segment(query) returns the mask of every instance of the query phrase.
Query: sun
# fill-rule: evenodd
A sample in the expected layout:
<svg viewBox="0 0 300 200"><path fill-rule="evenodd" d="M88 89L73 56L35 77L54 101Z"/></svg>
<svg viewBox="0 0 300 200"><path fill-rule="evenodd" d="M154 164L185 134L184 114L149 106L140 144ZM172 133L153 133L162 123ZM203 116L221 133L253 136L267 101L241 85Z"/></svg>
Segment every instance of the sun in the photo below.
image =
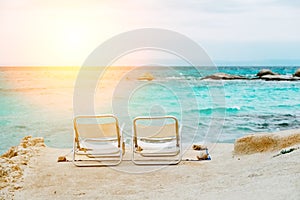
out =
<svg viewBox="0 0 300 200"><path fill-rule="evenodd" d="M75 30L77 31L68 31L65 35L65 40L67 44L66 45L71 48L77 48L81 46L83 42L84 35L82 31Z"/></svg>
<svg viewBox="0 0 300 200"><path fill-rule="evenodd" d="M70 26L70 25L61 29L56 41L60 43L54 46L57 52L59 52L60 58L61 63L68 63L68 65L78 62L80 63L84 60L87 53L85 52L89 52L90 46L90 39L89 39L87 31L78 27ZM57 48L58 46L59 44L59 48Z"/></svg>

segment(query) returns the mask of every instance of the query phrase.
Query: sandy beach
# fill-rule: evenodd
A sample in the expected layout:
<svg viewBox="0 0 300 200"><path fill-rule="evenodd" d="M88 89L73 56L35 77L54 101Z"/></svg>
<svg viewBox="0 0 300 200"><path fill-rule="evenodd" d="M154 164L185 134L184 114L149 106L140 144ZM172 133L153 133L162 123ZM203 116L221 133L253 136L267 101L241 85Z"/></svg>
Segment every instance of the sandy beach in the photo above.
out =
<svg viewBox="0 0 300 200"><path fill-rule="evenodd" d="M300 129L291 131L284 131L272 134L248 136L253 139L263 138L264 143L266 137L281 140L287 137L295 138L282 152L280 146L258 150L262 153L253 152L249 147L246 151L236 150L237 144L216 144L209 150L212 160L198 161L194 158L200 153L189 148L183 156L183 161L177 165L160 167L146 166L135 166L130 160L129 152L126 152L124 160L118 167L75 167L71 161L71 149L57 149L45 147L41 139L27 138L27 146L24 141L20 145L25 146L27 150L25 154L20 154L9 159L1 158L2 175L5 170L4 166L8 167L12 165L4 165L5 160L13 160L20 169L20 175L7 182L6 186L2 187L0 195L0 199L142 199L242 199L299 199L300 193L300 154L299 145ZM68 162L57 162L57 158L62 155L66 156ZM24 155L30 157L24 162ZM12 172L6 177L13 177ZM194 161L188 161L184 159L191 159ZM248 139L243 138L243 142ZM294 150L289 152L290 148Z"/></svg>
<svg viewBox="0 0 300 200"><path fill-rule="evenodd" d="M300 200L300 11L300 0L229 0L225 1L209 0L146 0L120 1L94 0L90 1L70 0L39 1L35 0L0 0L0 138L0 200L96 199L103 200L126 199L139 200L155 199L188 200ZM99 165L91 168L90 163Z"/></svg>

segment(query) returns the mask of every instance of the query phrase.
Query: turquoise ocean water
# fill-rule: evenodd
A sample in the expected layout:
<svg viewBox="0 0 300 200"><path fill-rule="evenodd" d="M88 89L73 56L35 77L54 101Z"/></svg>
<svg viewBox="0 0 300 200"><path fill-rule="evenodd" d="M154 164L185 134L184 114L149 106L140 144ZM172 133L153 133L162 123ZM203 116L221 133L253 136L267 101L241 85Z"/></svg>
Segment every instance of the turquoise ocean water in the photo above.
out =
<svg viewBox="0 0 300 200"><path fill-rule="evenodd" d="M183 127L183 140L192 140L200 142L209 138L209 134L214 134L214 141L221 142L233 142L237 138L251 133L268 132L291 129L300 128L300 81L273 81L251 80L213 81L203 81L200 76L211 74L209 70L202 74L191 67L161 68L155 67L149 67L144 70L131 71L123 76L121 81L113 89L113 98L110 103L98 108L96 104L101 104L101 98L107 96L99 90L96 103L95 113L107 113L112 112L118 116L123 127L126 142L130 144L131 122L134 117L142 115L173 115L178 117ZM38 68L32 67L16 68L0 67L0 154L10 147L19 143L20 139L26 135L40 136L45 138L46 144L53 147L72 147L73 93L78 70L70 68ZM261 69L266 67L238 67L218 67L219 72L242 75L251 78ZM299 67L267 67L273 71L281 74L292 75ZM149 72L156 78L152 81L138 81L136 76L145 72ZM117 74L124 69L116 68L110 73ZM114 80L114 76L107 76Z"/></svg>

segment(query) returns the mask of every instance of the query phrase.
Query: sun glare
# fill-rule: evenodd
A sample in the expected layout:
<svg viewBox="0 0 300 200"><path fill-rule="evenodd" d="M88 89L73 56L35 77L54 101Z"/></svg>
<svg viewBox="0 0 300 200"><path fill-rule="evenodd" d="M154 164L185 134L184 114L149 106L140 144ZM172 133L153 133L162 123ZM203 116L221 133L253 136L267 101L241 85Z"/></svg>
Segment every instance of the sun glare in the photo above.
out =
<svg viewBox="0 0 300 200"><path fill-rule="evenodd" d="M80 47L83 41L84 35L82 31L74 30L68 30L64 35L64 36L66 40L65 40L67 44L65 44L72 48L76 48Z"/></svg>

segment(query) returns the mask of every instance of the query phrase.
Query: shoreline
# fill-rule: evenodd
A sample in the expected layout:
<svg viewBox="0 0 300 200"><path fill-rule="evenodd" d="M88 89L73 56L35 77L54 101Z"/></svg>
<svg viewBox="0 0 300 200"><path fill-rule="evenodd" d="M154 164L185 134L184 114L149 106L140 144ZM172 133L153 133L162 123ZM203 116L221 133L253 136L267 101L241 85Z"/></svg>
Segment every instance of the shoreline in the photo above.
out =
<svg viewBox="0 0 300 200"><path fill-rule="evenodd" d="M300 165L300 143L297 139L295 144L288 145L284 148L289 149L293 147L299 149L285 154L280 154L281 148L271 148L261 152L241 153L234 152L235 148L234 144L217 143L210 151L213 160L207 161L183 161L177 165L157 168L152 168L148 166L137 166L128 161L123 161L119 167L90 167L84 168L76 167L70 162L57 162L58 156L66 155L70 161L70 149L58 149L45 147L41 138L37 139L28 137L26 142L21 142L21 153L8 159L19 163L19 167L22 171L21 177L17 177L10 185L0 190L0 199L51 199L55 198L78 199L138 199L142 198L155 199L167 198L178 199L194 199L198 198L213 199L252 199L256 198L263 199L297 199L300 195L300 175L299 171ZM300 137L300 129L274 133L272 137L281 138L293 133ZM200 153L191 149L184 153L184 158L194 158ZM135 170L140 170L141 173L128 173L128 169ZM128 152L124 158L130 159ZM0 169L3 169L3 156L2 160ZM265 134L269 139L271 134ZM26 162L20 162L26 158Z"/></svg>

